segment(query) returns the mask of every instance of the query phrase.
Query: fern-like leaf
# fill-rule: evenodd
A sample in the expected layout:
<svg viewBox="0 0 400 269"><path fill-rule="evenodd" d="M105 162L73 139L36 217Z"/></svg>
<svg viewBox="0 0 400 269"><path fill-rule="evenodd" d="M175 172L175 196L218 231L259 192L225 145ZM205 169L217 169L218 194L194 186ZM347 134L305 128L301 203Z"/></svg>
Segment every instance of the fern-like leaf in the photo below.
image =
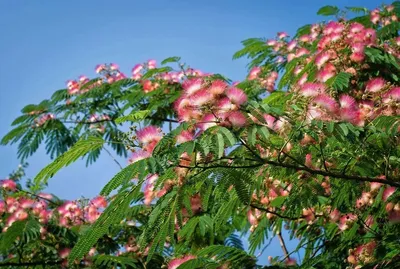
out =
<svg viewBox="0 0 400 269"><path fill-rule="evenodd" d="M95 137L88 137L87 139L83 139L79 141L75 144L66 152L56 158L52 163L48 165L38 173L38 175L34 178L34 182L38 185L41 183L47 183L48 179L54 176L59 170L68 165L74 162L80 158L84 156L91 151L96 150L102 147L104 142L103 138Z"/></svg>

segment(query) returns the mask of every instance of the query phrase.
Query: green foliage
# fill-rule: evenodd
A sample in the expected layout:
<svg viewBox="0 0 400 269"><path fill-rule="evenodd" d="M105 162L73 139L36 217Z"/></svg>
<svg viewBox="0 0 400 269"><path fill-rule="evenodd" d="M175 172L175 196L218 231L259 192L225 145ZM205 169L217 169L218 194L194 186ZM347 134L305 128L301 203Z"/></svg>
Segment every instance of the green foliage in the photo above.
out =
<svg viewBox="0 0 400 269"><path fill-rule="evenodd" d="M116 267L124 269L129 268L142 268L136 263L138 262L134 260L130 257L118 256L106 255L102 254L94 257L93 256L93 261L96 266L101 266L105 268L112 268Z"/></svg>
<svg viewBox="0 0 400 269"><path fill-rule="evenodd" d="M58 157L50 164L41 170L38 174L34 179L35 184L47 183L48 179L54 176L58 171L64 167L69 165L90 152L100 148L103 146L104 140L101 138L92 136L94 137L84 138L79 141L72 147L66 152Z"/></svg>
<svg viewBox="0 0 400 269"><path fill-rule="evenodd" d="M151 112L151 110L145 110L141 111L134 111L130 114L129 115L120 117L115 120L115 121L117 124L122 123L128 121L135 122L144 120Z"/></svg>
<svg viewBox="0 0 400 269"><path fill-rule="evenodd" d="M39 233L40 225L38 221L34 219L29 219L27 220L14 222L7 230L6 232L1 234L0 252L6 253L17 241L23 240L27 242L35 240L39 237Z"/></svg>
<svg viewBox="0 0 400 269"><path fill-rule="evenodd" d="M340 10L339 8L335 6L328 5L323 7L322 7L318 10L317 14L319 15L328 16L336 15L338 14Z"/></svg>
<svg viewBox="0 0 400 269"><path fill-rule="evenodd" d="M170 57L165 59L160 63L163 65L167 64L168 63L178 62L182 59L181 58L176 56L174 57Z"/></svg>
<svg viewBox="0 0 400 269"><path fill-rule="evenodd" d="M341 72L328 80L326 83L326 84L334 89L338 92L343 92L348 87L350 80L350 79L352 76L351 74L343 72Z"/></svg>

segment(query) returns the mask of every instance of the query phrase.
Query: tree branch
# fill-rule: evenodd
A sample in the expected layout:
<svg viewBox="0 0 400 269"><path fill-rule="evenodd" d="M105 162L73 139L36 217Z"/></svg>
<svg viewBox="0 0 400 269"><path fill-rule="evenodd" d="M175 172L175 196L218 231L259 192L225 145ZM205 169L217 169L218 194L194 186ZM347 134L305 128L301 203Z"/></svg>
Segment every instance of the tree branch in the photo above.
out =
<svg viewBox="0 0 400 269"><path fill-rule="evenodd" d="M18 263L14 262L8 262L0 263L0 267L10 266L17 267L35 266L42 265L42 266L51 265L58 265L62 263L62 261L60 260L58 261L46 261L28 262L22 262Z"/></svg>
<svg viewBox="0 0 400 269"><path fill-rule="evenodd" d="M285 259L290 259L290 255L288 251L283 238L281 232L277 233L277 236L283 252L285 256L284 260Z"/></svg>
<svg viewBox="0 0 400 269"><path fill-rule="evenodd" d="M279 167L288 168L294 169L300 171L305 171L310 173L314 175L318 175L327 176L334 178L343 179L353 180L367 182L375 182L384 184L396 187L400 187L400 182L395 181L387 179L382 179L370 177L353 175L347 175L342 173L338 173L319 170L315 170L308 167L300 167L295 165L284 163L280 163L275 161L269 160L264 160L264 163L267 164ZM400 179L396 178L392 179L400 180Z"/></svg>
<svg viewBox="0 0 400 269"><path fill-rule="evenodd" d="M283 219L292 220L298 220L304 218L303 216L296 217L292 217L286 216L274 211L272 211L266 208L264 208L254 204L250 204L250 207L257 209L264 212L272 214Z"/></svg>

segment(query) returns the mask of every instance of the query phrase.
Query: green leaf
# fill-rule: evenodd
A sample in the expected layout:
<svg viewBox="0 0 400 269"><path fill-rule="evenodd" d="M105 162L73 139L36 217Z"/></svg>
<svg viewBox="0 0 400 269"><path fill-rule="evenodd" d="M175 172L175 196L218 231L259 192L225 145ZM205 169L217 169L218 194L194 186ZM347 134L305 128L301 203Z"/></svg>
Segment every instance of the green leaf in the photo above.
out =
<svg viewBox="0 0 400 269"><path fill-rule="evenodd" d="M270 202L270 206L275 207L279 207L285 202L286 198L285 196L279 196L277 197L273 200Z"/></svg>
<svg viewBox="0 0 400 269"><path fill-rule="evenodd" d="M150 110L143 110L139 111L134 111L128 115L117 118L115 121L118 124L122 123L127 121L136 122L143 120L153 111Z"/></svg>
<svg viewBox="0 0 400 269"><path fill-rule="evenodd" d="M350 78L353 76L349 73L343 72L340 72L340 73L333 77L327 80L326 83L329 87L333 87L336 91L342 91L348 87L350 80Z"/></svg>
<svg viewBox="0 0 400 269"><path fill-rule="evenodd" d="M75 144L66 152L59 156L50 164L40 171L34 179L34 183L38 185L41 183L47 183L48 179L54 176L58 171L64 167L69 165L90 152L98 149L103 146L104 140L99 137L92 136L85 139L81 139Z"/></svg>
<svg viewBox="0 0 400 269"><path fill-rule="evenodd" d="M276 91L272 93L267 97L263 100L263 103L270 105L274 105L282 103L282 100L285 101L288 99L286 98L285 98L288 94L287 92L281 91Z"/></svg>
<svg viewBox="0 0 400 269"><path fill-rule="evenodd" d="M108 195L114 190L120 186L133 178L139 171L139 167L140 167L147 162L147 159L143 159L133 163L124 168L115 175L103 188L100 193L100 195L106 196Z"/></svg>
<svg viewBox="0 0 400 269"><path fill-rule="evenodd" d="M347 136L349 132L347 125L345 123L341 123L340 125L339 123L339 126L343 132L344 136Z"/></svg>
<svg viewBox="0 0 400 269"><path fill-rule="evenodd" d="M346 9L355 13L361 13L368 14L369 10L367 8L363 7L345 7Z"/></svg>
<svg viewBox="0 0 400 269"><path fill-rule="evenodd" d="M224 152L224 139L221 133L217 133L216 135L216 139L218 148L218 158L221 158L223 156Z"/></svg>
<svg viewBox="0 0 400 269"><path fill-rule="evenodd" d="M23 124L25 125L21 125L13 129L5 135L2 139L0 143L2 145L7 145L11 140L11 144L14 143L20 139L25 133L30 126L29 124Z"/></svg>
<svg viewBox="0 0 400 269"><path fill-rule="evenodd" d="M250 127L250 130L248 130L248 141L249 145L254 146L255 144L256 139L257 127L258 126L254 125Z"/></svg>
<svg viewBox="0 0 400 269"><path fill-rule="evenodd" d="M224 127L219 127L218 130L220 132L224 135L229 143L228 145L231 146L235 145L236 141L235 137L234 136L230 130Z"/></svg>
<svg viewBox="0 0 400 269"><path fill-rule="evenodd" d="M323 7L318 10L317 15L329 16L336 15L338 14L340 10L339 8L335 6L328 5Z"/></svg>
<svg viewBox="0 0 400 269"><path fill-rule="evenodd" d="M40 225L37 221L33 219L28 219L30 220L19 221L15 221L7 230L7 231L1 234L0 247L0 251L4 253L5 252L9 251L10 249L18 238L22 239L21 237L25 234L27 233L32 234L31 240L34 239L40 235Z"/></svg>
<svg viewBox="0 0 400 269"><path fill-rule="evenodd" d="M260 126L262 127L258 127L258 132L256 133L259 133L264 140L268 141L268 139L270 135L268 128L264 126Z"/></svg>
<svg viewBox="0 0 400 269"><path fill-rule="evenodd" d="M311 26L313 25L309 24L306 24L308 25L305 25L299 28L296 33L294 37L295 38L297 38L304 35L310 34L311 30Z"/></svg>
<svg viewBox="0 0 400 269"><path fill-rule="evenodd" d="M163 60L161 63L163 65L168 64L166 63L179 62L181 59L181 57L173 56L175 57L170 57Z"/></svg>

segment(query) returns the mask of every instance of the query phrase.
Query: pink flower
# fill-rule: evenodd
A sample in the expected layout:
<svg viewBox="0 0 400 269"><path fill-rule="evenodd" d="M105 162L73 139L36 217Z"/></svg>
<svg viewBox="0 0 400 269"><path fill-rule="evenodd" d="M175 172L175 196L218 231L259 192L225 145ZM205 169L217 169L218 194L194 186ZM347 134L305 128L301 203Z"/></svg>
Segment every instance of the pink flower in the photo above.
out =
<svg viewBox="0 0 400 269"><path fill-rule="evenodd" d="M354 98L348 95L344 95L346 94L342 95L341 95L339 99L339 103L342 109L343 108L355 108L357 107L356 102Z"/></svg>
<svg viewBox="0 0 400 269"><path fill-rule="evenodd" d="M357 123L360 119L360 111L356 108L340 108L340 118L345 121L351 122L352 123L358 125Z"/></svg>
<svg viewBox="0 0 400 269"><path fill-rule="evenodd" d="M104 70L105 70L106 66L103 64L99 64L101 65L97 65L95 68L95 72L97 73L99 73Z"/></svg>
<svg viewBox="0 0 400 269"><path fill-rule="evenodd" d="M332 21L327 24L326 24L324 29L323 30L323 34L328 35L329 35L333 33L341 33L344 29L344 25L338 22Z"/></svg>
<svg viewBox="0 0 400 269"><path fill-rule="evenodd" d="M257 78L261 72L261 68L259 67L253 67L250 71L248 78L248 80L253 80Z"/></svg>
<svg viewBox="0 0 400 269"><path fill-rule="evenodd" d="M266 43L268 46L275 46L277 43L277 41L275 40L267 40Z"/></svg>
<svg viewBox="0 0 400 269"><path fill-rule="evenodd" d="M207 103L211 102L213 99L213 95L206 89L202 89L197 91L189 97L192 105L199 107L204 105Z"/></svg>
<svg viewBox="0 0 400 269"><path fill-rule="evenodd" d="M228 111L234 109L234 105L232 103L230 99L225 97L226 98L223 98L219 99L216 105L217 108L222 111Z"/></svg>
<svg viewBox="0 0 400 269"><path fill-rule="evenodd" d="M365 54L362 52L355 52L350 55L350 59L354 62L359 63L363 61L365 57Z"/></svg>
<svg viewBox="0 0 400 269"><path fill-rule="evenodd" d="M338 106L335 100L329 96L324 94L320 94L314 98L313 103L314 103L325 109L329 112L333 113L337 111L338 107Z"/></svg>
<svg viewBox="0 0 400 269"><path fill-rule="evenodd" d="M148 126L136 132L137 138L138 139L140 143L149 143L153 141L157 141L161 140L162 136L161 129L155 126Z"/></svg>
<svg viewBox="0 0 400 269"><path fill-rule="evenodd" d="M59 255L61 259L66 259L69 255L71 251L71 249L69 248L64 248L59 251Z"/></svg>
<svg viewBox="0 0 400 269"><path fill-rule="evenodd" d="M264 114L263 116L267 124L267 127L273 130L275 126L274 126L276 119L276 118L268 114Z"/></svg>
<svg viewBox="0 0 400 269"><path fill-rule="evenodd" d="M149 152L141 150L134 152L131 157L130 157L128 161L129 163L133 163L139 161L143 159L145 159L151 156L151 154Z"/></svg>
<svg viewBox="0 0 400 269"><path fill-rule="evenodd" d="M236 88L232 87L234 88L229 88L226 92L227 97L231 100L232 103L239 105L241 105L247 101L247 97L245 93L240 89Z"/></svg>
<svg viewBox="0 0 400 269"><path fill-rule="evenodd" d="M258 222L258 221L255 215L254 215L252 210L250 208L247 213L247 217L250 224L252 225L256 225Z"/></svg>
<svg viewBox="0 0 400 269"><path fill-rule="evenodd" d="M387 200L396 190L396 188L394 187L388 187L384 190L382 199L385 201L387 201Z"/></svg>
<svg viewBox="0 0 400 269"><path fill-rule="evenodd" d="M0 186L4 189L12 191L15 191L17 187L17 186L16 182L10 179L6 179L4 180L0 180Z"/></svg>
<svg viewBox="0 0 400 269"><path fill-rule="evenodd" d="M354 53L364 53L365 48L365 44L364 44L360 42L356 43L355 43L351 45L352 51Z"/></svg>
<svg viewBox="0 0 400 269"><path fill-rule="evenodd" d="M362 32L365 28L362 24L355 22L351 23L350 26L349 31L354 34Z"/></svg>
<svg viewBox="0 0 400 269"><path fill-rule="evenodd" d="M4 213L5 211L6 213L6 205L4 201L0 200L0 215Z"/></svg>
<svg viewBox="0 0 400 269"><path fill-rule="evenodd" d="M152 59L150 60L148 60L147 65L148 69L155 69L156 67L156 60Z"/></svg>
<svg viewBox="0 0 400 269"><path fill-rule="evenodd" d="M143 65L142 64L139 64L135 65L132 69L132 75L136 75L140 73L139 72L143 69Z"/></svg>
<svg viewBox="0 0 400 269"><path fill-rule="evenodd" d="M178 144L183 143L188 141L192 141L194 137L193 133L187 130L183 130L176 138Z"/></svg>
<svg viewBox="0 0 400 269"><path fill-rule="evenodd" d="M98 196L94 198L90 201L91 204L97 208L103 208L107 207L108 202L107 201L104 196Z"/></svg>
<svg viewBox="0 0 400 269"><path fill-rule="evenodd" d="M306 55L310 53L309 50L308 50L305 48L299 48L296 52L296 57L300 57L304 55Z"/></svg>
<svg viewBox="0 0 400 269"><path fill-rule="evenodd" d="M325 91L325 87L323 84L317 83L305 82L307 83L304 83L299 93L303 96L306 97L311 97L316 96Z"/></svg>
<svg viewBox="0 0 400 269"><path fill-rule="evenodd" d="M277 36L278 36L279 39L282 39L288 36L289 35L285 32L278 32Z"/></svg>
<svg viewBox="0 0 400 269"><path fill-rule="evenodd" d="M322 52L317 55L315 59L315 62L318 68L320 68L329 60L331 56L330 57L330 53L325 51L326 52Z"/></svg>
<svg viewBox="0 0 400 269"><path fill-rule="evenodd" d="M168 263L168 269L175 269L179 267L182 264L187 261L192 259L196 259L196 256L190 255L186 255L180 258L176 258L172 260Z"/></svg>
<svg viewBox="0 0 400 269"><path fill-rule="evenodd" d="M293 50L294 50L294 49L297 45L297 41L295 40L290 41L287 45L287 49L289 52Z"/></svg>
<svg viewBox="0 0 400 269"><path fill-rule="evenodd" d="M206 114L202 119L198 125L199 128L204 131L205 130L212 127L217 125L217 123L218 119L212 114Z"/></svg>
<svg viewBox="0 0 400 269"><path fill-rule="evenodd" d="M394 87L384 94L383 98L385 103L392 101L400 101L400 87Z"/></svg>
<svg viewBox="0 0 400 269"><path fill-rule="evenodd" d="M371 79L367 82L365 91L367 92L371 92L375 93L380 91L381 90L382 90L385 85L385 80L381 78L374 78L372 79Z"/></svg>
<svg viewBox="0 0 400 269"><path fill-rule="evenodd" d="M228 117L228 121L233 125L231 126L238 127L242 127L246 125L246 117L239 111L231 111L233 112L229 112Z"/></svg>
<svg viewBox="0 0 400 269"><path fill-rule="evenodd" d="M329 70L328 70L325 68L324 68L318 72L317 76L317 80L320 82L325 82L331 78L335 76L335 72L333 70L333 72Z"/></svg>
<svg viewBox="0 0 400 269"><path fill-rule="evenodd" d="M331 221L336 222L340 219L340 211L336 209L335 209L332 211L331 212L329 216L330 217Z"/></svg>
<svg viewBox="0 0 400 269"><path fill-rule="evenodd" d="M380 15L378 14L371 14L370 19L373 24L378 24L380 19Z"/></svg>
<svg viewBox="0 0 400 269"><path fill-rule="evenodd" d="M193 79L186 80L186 81L182 83L183 88L186 94L189 96L193 94L202 88L203 84L203 80L199 78L191 78Z"/></svg>
<svg viewBox="0 0 400 269"><path fill-rule="evenodd" d="M350 224L357 220L357 215L351 214L346 214L341 217L340 216L339 223L339 229L343 231L348 229Z"/></svg>
<svg viewBox="0 0 400 269"><path fill-rule="evenodd" d="M35 203L35 201L27 198L21 197L19 201L20 205L20 207L24 209L31 208Z"/></svg>
<svg viewBox="0 0 400 269"><path fill-rule="evenodd" d="M225 90L227 86L226 82L225 82L221 80L214 80L211 85L208 90L209 90L210 93L214 95L218 95L222 94Z"/></svg>
<svg viewBox="0 0 400 269"><path fill-rule="evenodd" d="M370 191L373 192L376 190L380 189L380 188L382 185L382 183L376 182L371 182L370 185Z"/></svg>
<svg viewBox="0 0 400 269"><path fill-rule="evenodd" d="M113 63L110 64L110 69L114 71L119 69L119 66L117 64Z"/></svg>

